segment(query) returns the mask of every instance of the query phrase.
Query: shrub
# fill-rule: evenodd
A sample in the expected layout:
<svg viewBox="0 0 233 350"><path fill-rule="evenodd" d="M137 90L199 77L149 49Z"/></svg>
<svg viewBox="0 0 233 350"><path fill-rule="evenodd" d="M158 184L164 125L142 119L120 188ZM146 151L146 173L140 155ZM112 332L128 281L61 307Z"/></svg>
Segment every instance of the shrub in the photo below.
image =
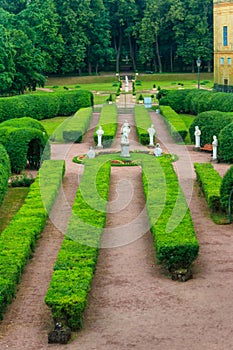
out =
<svg viewBox="0 0 233 350"><path fill-rule="evenodd" d="M219 139L218 156L220 161L223 161L229 163L233 163L233 122L232 122L228 124L222 129L221 130L219 134Z"/></svg>
<svg viewBox="0 0 233 350"><path fill-rule="evenodd" d="M146 197L148 217L150 221L151 229L154 239L154 244L156 251L156 255L159 263L164 264L169 271L172 271L183 268L189 268L198 255L199 247L189 209L182 191L179 186L178 180L173 168L169 159L165 157L153 158L149 156L144 156L142 161L143 177L143 186Z"/></svg>
<svg viewBox="0 0 233 350"><path fill-rule="evenodd" d="M59 190L64 172L64 161L45 161L42 166L35 181L31 187L23 205L13 218L10 223L0 236L0 286L0 318L3 319L3 314L7 306L12 300L16 293L17 284L19 283L22 272L31 254L31 251L45 226L47 218Z"/></svg>
<svg viewBox="0 0 233 350"><path fill-rule="evenodd" d="M231 192L233 188L233 166L231 166L226 173L223 178L220 189L220 198L221 206L223 210L227 211L229 203L229 197ZM231 198L231 211L232 213L233 205L233 195Z"/></svg>
<svg viewBox="0 0 233 350"><path fill-rule="evenodd" d="M143 106L136 105L134 109L134 117L136 126L136 130L139 140L140 143L144 145L148 145L150 140L150 138L147 130L151 125L151 119L148 110Z"/></svg>
<svg viewBox="0 0 233 350"><path fill-rule="evenodd" d="M164 120L173 139L177 142L181 142L184 140L188 133L187 127L182 119L170 106L160 106L160 111L164 118Z"/></svg>
<svg viewBox="0 0 233 350"><path fill-rule="evenodd" d="M208 163L195 163L194 166L196 172L197 180L198 184L199 182L200 187L204 194L209 208L217 212L220 208L220 188L222 181L222 179L218 172L214 169L212 164Z"/></svg>
<svg viewBox="0 0 233 350"><path fill-rule="evenodd" d="M8 187L8 181L10 174L10 160L8 155L5 149L1 143L0 145L0 205L1 205Z"/></svg>
<svg viewBox="0 0 233 350"><path fill-rule="evenodd" d="M106 206L108 198L108 192L110 177L110 162L101 163L99 157L86 162L83 176L78 190L76 196L72 210L72 215L69 222L66 235L58 255L50 285L45 298L45 302L51 309L53 316L55 322L61 322L68 326L73 330L81 329L82 323L82 315L87 303L87 299L97 260L100 244L101 235L106 222Z"/></svg>
<svg viewBox="0 0 233 350"><path fill-rule="evenodd" d="M92 108L90 107L88 108L83 108L77 111L74 116L71 117L68 122L64 125L63 136L64 140L67 142L71 142L80 143L82 140L83 136L88 129L89 125L90 125L90 121L92 117Z"/></svg>
<svg viewBox="0 0 233 350"><path fill-rule="evenodd" d="M34 179L32 175L30 176L26 176L28 175L24 173L20 175L15 175L10 178L10 183L11 187L29 187L34 181Z"/></svg>
<svg viewBox="0 0 233 350"><path fill-rule="evenodd" d="M98 125L94 134L94 138L95 144L98 144L98 137L96 134L96 132L98 128L98 126L102 126L102 128L104 131L104 133L102 137L102 143L104 148L110 147L115 137L117 129L117 108L115 104L111 104L113 105L105 105L102 107L99 120Z"/></svg>
<svg viewBox="0 0 233 350"><path fill-rule="evenodd" d="M232 122L233 122L233 113L226 113L218 111L206 111L208 112L203 112L199 114L198 115L194 120L190 126L189 131L192 142L194 142L195 136L194 137L195 126L198 125L200 130L201 130L201 146L204 146L206 144L212 143L213 137L213 135L219 136L220 132L224 127Z"/></svg>

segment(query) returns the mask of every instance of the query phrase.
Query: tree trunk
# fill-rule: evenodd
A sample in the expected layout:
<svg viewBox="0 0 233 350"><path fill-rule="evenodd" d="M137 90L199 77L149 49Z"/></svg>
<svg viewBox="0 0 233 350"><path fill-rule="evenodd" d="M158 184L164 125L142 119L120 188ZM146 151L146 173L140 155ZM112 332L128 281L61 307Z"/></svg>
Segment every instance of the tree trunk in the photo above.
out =
<svg viewBox="0 0 233 350"><path fill-rule="evenodd" d="M156 33L156 52L158 63L159 69L159 73L162 73L162 66L159 50L158 37Z"/></svg>
<svg viewBox="0 0 233 350"><path fill-rule="evenodd" d="M88 74L91 75L92 71L92 66L90 62L88 62Z"/></svg>
<svg viewBox="0 0 233 350"><path fill-rule="evenodd" d="M209 59L207 65L208 63L208 73L212 72L211 71L211 61Z"/></svg>
<svg viewBox="0 0 233 350"><path fill-rule="evenodd" d="M136 69L136 65L134 52L131 39L132 39L129 35L129 41L130 55L132 60L133 70L135 73Z"/></svg>
<svg viewBox="0 0 233 350"><path fill-rule="evenodd" d="M119 33L119 39L117 44L117 40L115 36L114 41L114 43L116 55L116 72L120 72L120 58L121 54L122 38L122 31L120 28Z"/></svg>
<svg viewBox="0 0 233 350"><path fill-rule="evenodd" d="M173 71L173 49L171 45L170 52L170 67L172 73Z"/></svg>

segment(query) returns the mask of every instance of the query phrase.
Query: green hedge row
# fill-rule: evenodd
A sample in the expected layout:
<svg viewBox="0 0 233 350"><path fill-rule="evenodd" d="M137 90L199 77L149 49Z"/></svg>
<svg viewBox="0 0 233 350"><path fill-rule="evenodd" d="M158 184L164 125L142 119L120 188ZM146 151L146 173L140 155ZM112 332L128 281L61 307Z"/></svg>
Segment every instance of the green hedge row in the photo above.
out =
<svg viewBox="0 0 233 350"><path fill-rule="evenodd" d="M208 163L195 163L194 166L196 172L197 180L198 184L199 182L200 187L204 194L209 208L216 211L220 209L220 189L222 181L222 179L218 172L214 169L212 164Z"/></svg>
<svg viewBox="0 0 233 350"><path fill-rule="evenodd" d="M3 318L3 314L7 306L12 300L16 293L17 284L19 283L22 272L31 254L31 251L45 226L47 217L59 190L64 172L64 161L45 161L40 169L37 177L35 181L32 185L23 205L13 218L10 223L0 236L0 318Z"/></svg>
<svg viewBox="0 0 233 350"><path fill-rule="evenodd" d="M118 116L116 104L107 104L102 107L98 124L97 128L94 134L94 139L96 146L98 143L98 137L96 134L96 132L98 128L98 126L102 126L104 133L102 137L102 143L104 148L110 147L115 137L117 129L117 126Z"/></svg>
<svg viewBox="0 0 233 350"><path fill-rule="evenodd" d="M80 90L78 91L58 92L38 94L32 94L3 98L0 99L0 123L3 121L14 118L29 117L39 120L48 118L52 118L56 116L67 116L71 115L81 108L88 107L93 105L93 95L90 91Z"/></svg>
<svg viewBox="0 0 233 350"><path fill-rule="evenodd" d="M67 142L71 142L80 143L82 140L83 136L89 127L92 116L92 109L93 108L89 107L87 108L83 108L79 110L71 117L70 118L68 122L64 124L64 129L62 133L63 135L63 139Z"/></svg>
<svg viewBox="0 0 233 350"><path fill-rule="evenodd" d="M228 207L230 204L231 208L231 213L233 209L233 194L231 198L231 203L229 203L229 197L233 188L233 166L231 166L226 173L223 178L220 189L220 199L221 205L223 210L228 211Z"/></svg>
<svg viewBox="0 0 233 350"><path fill-rule="evenodd" d="M195 233L191 215L183 193L179 186L177 177L170 161L167 157L151 158L151 156L143 157L142 167L143 171L143 184L146 197L148 217L149 217L151 229L154 239L154 245L158 262L164 264L169 271L173 271L178 269L190 267L193 262L198 257L199 245Z"/></svg>
<svg viewBox="0 0 233 350"><path fill-rule="evenodd" d="M10 169L11 169L9 156L8 155L4 147L0 143L0 207L1 205L8 187L8 182L10 174Z"/></svg>
<svg viewBox="0 0 233 350"><path fill-rule="evenodd" d="M76 195L72 210L72 215L69 222L66 235L62 245L54 268L54 272L45 299L46 304L51 308L53 316L55 322L61 322L74 330L80 329L82 325L82 315L87 303L87 297L91 286L91 282L93 277L98 256L102 231L105 226L106 216L106 206L108 198L111 165L110 162L101 162L101 156L97 158L85 161L85 167L81 182Z"/></svg>
<svg viewBox="0 0 233 350"><path fill-rule="evenodd" d="M11 170L15 173L20 173L28 165L32 168L37 169L40 167L41 158L48 159L50 155L50 146L48 142L48 136L45 130L39 121L33 119L31 118L25 117L18 119L13 119L0 123L0 143L2 143L6 150L9 156L11 164Z"/></svg>
<svg viewBox="0 0 233 350"><path fill-rule="evenodd" d="M195 126L198 125L200 130L201 130L201 146L212 143L213 139L213 135L215 135L219 138L220 131L227 125L233 122L233 114L232 112L228 113L219 111L208 111L198 114L197 116L194 120L190 126L189 131L192 142L195 142L195 135L194 137ZM220 147L220 142L219 145Z"/></svg>
<svg viewBox="0 0 233 350"><path fill-rule="evenodd" d="M221 130L219 134L219 139L218 156L219 160L225 162L229 163L233 163L233 122L232 122L228 124L222 129Z"/></svg>
<svg viewBox="0 0 233 350"><path fill-rule="evenodd" d="M164 92L164 96L160 100L160 105L168 105L172 108L177 112L182 112L194 114L198 114L205 111L216 110L224 112L229 112L233 111L233 94L231 93L217 92L199 89L201 90L196 89L194 90L168 90Z"/></svg>
<svg viewBox="0 0 233 350"><path fill-rule="evenodd" d="M150 141L150 138L147 130L151 125L152 124L150 116L148 111L145 107L145 106L136 105L134 109L134 117L136 126L136 130L139 140L139 142L143 145L149 145Z"/></svg>
<svg viewBox="0 0 233 350"><path fill-rule="evenodd" d="M170 134L174 140L174 141L178 142L182 142L186 137L188 133L188 131L187 127L184 122L176 112L169 106L160 106L160 111L168 128Z"/></svg>

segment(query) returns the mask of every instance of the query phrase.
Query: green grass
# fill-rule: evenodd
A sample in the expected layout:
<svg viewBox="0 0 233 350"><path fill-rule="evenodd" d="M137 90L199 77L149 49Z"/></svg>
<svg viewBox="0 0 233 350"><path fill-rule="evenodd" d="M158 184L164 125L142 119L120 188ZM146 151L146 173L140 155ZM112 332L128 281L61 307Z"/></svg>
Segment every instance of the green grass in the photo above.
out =
<svg viewBox="0 0 233 350"><path fill-rule="evenodd" d="M57 128L58 129L60 125L68 119L68 117L56 117L54 118L41 120L40 122L44 127L49 136L51 136L56 130L56 134L57 136L58 132ZM59 138L62 138L62 132L60 132L61 136L57 137Z"/></svg>
<svg viewBox="0 0 233 350"><path fill-rule="evenodd" d="M195 118L195 116L187 114L179 114L179 115L182 119L189 130L189 128ZM185 139L185 144L190 144L192 143L191 140L189 132L188 133Z"/></svg>
<svg viewBox="0 0 233 350"><path fill-rule="evenodd" d="M4 200L0 208L0 232L1 232L6 228L10 221L23 204L26 197L29 191L29 187L24 187L16 188L18 187L13 188L9 187L6 194L4 198Z"/></svg>

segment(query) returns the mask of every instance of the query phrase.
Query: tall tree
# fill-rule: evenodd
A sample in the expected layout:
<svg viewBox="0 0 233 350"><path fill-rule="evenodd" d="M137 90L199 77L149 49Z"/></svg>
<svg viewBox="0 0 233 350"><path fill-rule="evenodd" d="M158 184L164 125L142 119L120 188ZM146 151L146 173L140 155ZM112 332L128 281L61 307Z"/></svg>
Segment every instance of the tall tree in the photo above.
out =
<svg viewBox="0 0 233 350"><path fill-rule="evenodd" d="M12 13L16 14L20 12L24 9L25 9L27 5L30 1L31 0L0 0L0 7L5 10L11 13Z"/></svg>
<svg viewBox="0 0 233 350"><path fill-rule="evenodd" d="M8 94L13 82L15 71L15 66L13 58L13 50L9 41L9 39L7 31L4 27L5 26L0 25L0 93L1 95Z"/></svg>

